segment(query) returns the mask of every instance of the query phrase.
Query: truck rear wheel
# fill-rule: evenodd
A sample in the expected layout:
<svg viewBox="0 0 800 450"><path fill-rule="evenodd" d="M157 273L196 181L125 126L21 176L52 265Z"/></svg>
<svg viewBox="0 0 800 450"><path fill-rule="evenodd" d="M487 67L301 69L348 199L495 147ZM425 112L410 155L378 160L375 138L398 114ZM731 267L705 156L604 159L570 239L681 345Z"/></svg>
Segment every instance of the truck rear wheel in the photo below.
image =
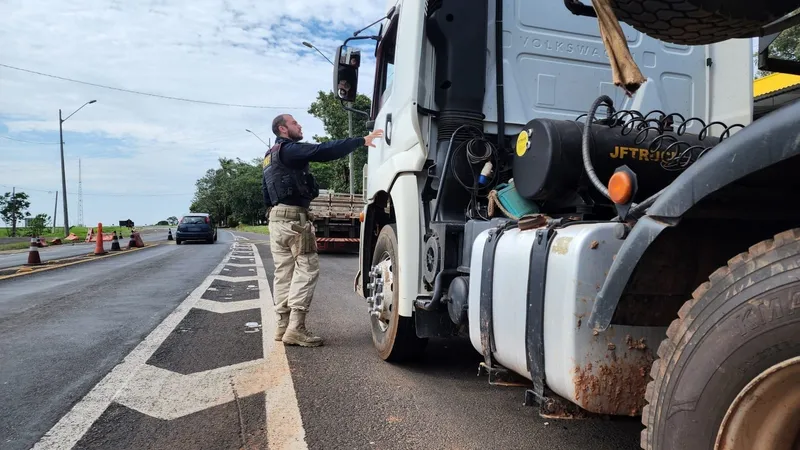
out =
<svg viewBox="0 0 800 450"><path fill-rule="evenodd" d="M800 449L800 315L800 229L794 229L752 246L749 251L736 256L710 276L708 281L699 287L679 311L679 316L668 329L666 338L658 348L659 359L654 362L645 395L648 404L643 410L642 421L646 428L642 431L641 445L645 450L758 448L781 450Z"/></svg>
<svg viewBox="0 0 800 450"><path fill-rule="evenodd" d="M787 14L800 6L796 0L763 0L759 1L747 0L611 0L611 5L619 19L646 34L657 39L682 45L703 45L734 38L755 37L759 28Z"/></svg>
<svg viewBox="0 0 800 450"><path fill-rule="evenodd" d="M372 259L372 268L370 276L369 295L370 315L373 343L382 359L388 361L403 361L413 359L421 355L428 341L417 337L413 318L399 316L397 282L401 275L397 261L397 239L396 228L394 224L384 225L378 236Z"/></svg>

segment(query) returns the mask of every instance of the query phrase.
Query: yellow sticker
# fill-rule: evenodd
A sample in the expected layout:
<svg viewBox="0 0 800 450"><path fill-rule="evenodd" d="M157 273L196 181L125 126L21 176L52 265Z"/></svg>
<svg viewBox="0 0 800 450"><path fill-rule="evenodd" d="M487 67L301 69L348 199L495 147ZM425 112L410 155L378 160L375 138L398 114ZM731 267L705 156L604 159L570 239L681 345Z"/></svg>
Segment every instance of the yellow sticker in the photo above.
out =
<svg viewBox="0 0 800 450"><path fill-rule="evenodd" d="M516 154L521 157L526 153L529 145L529 136L527 130L523 130L518 136L516 147Z"/></svg>

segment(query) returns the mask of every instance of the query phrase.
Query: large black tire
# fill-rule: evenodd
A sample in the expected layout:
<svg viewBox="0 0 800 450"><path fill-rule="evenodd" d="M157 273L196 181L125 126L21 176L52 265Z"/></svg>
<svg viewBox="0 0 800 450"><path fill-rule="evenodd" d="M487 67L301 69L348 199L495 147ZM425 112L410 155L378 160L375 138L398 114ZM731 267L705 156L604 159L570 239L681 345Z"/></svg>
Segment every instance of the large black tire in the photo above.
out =
<svg viewBox="0 0 800 450"><path fill-rule="evenodd" d="M791 12L800 7L800 1L796 0L617 0L611 0L611 5L620 21L625 22L641 32L657 39L681 45L701 45L719 42L733 38L747 38L757 36L759 28Z"/></svg>
<svg viewBox="0 0 800 450"><path fill-rule="evenodd" d="M383 360L393 362L401 362L415 359L421 356L427 344L427 339L417 337L413 318L399 316L397 286L397 281L402 276L397 259L397 236L395 224L384 225L378 236L372 259L372 266L376 265L387 256L391 262L391 269L393 276L393 283L395 287L391 292L392 315L388 327L384 332L379 325L378 319L371 316L371 323L373 343L379 355Z"/></svg>
<svg viewBox="0 0 800 450"><path fill-rule="evenodd" d="M645 396L648 403L643 411L642 420L645 427L641 435L641 447L647 450L710 450L714 448L716 436L727 410L741 390L760 373L776 364L800 355L800 238L800 228L781 233L771 239L752 246L749 250L730 259L727 265L718 269L692 295L693 299L685 303L668 329L667 336L658 349L659 359L654 362Z"/></svg>

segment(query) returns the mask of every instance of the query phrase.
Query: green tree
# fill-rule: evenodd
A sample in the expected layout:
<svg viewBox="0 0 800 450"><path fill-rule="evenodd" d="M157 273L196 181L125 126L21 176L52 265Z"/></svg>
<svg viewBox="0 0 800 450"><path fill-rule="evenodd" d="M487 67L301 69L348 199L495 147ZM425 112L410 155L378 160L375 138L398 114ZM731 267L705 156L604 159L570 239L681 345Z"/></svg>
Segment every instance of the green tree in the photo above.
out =
<svg viewBox="0 0 800 450"><path fill-rule="evenodd" d="M179 219L175 216L170 216L166 221L168 225L175 226L178 224Z"/></svg>
<svg viewBox="0 0 800 450"><path fill-rule="evenodd" d="M41 213L32 218L29 225L28 230L28 234L32 237L37 237L42 236L45 232L49 224L51 219L49 215L44 213Z"/></svg>
<svg viewBox="0 0 800 450"><path fill-rule="evenodd" d="M316 99L311 105L307 112L322 121L327 136L313 136L312 139L319 143L348 137L348 113L343 107L341 103L334 95L332 91L327 92L319 91ZM325 163L311 163L311 169L322 188L334 190L338 192L349 192L349 167L348 157ZM367 147L362 147L354 152L354 193L362 193L362 179L363 167L367 162ZM369 133L366 126L367 116L353 112L352 117L354 137L364 136ZM367 96L359 94L352 108L359 110L369 112L371 107L371 100Z"/></svg>
<svg viewBox="0 0 800 450"><path fill-rule="evenodd" d="M196 190L194 199L190 208L190 212L205 212L211 214L218 223L230 224L231 220L251 224L257 224L264 220L265 208L261 191L261 159L256 159L250 162L220 158L220 168L208 170L204 176L196 182Z"/></svg>
<svg viewBox="0 0 800 450"><path fill-rule="evenodd" d="M778 35L769 48L771 58L781 59L793 61L800 61L800 25L785 30ZM756 70L756 77L759 78L771 74L772 72Z"/></svg>
<svg viewBox="0 0 800 450"><path fill-rule="evenodd" d="M10 236L16 236L17 221L21 221L30 216L30 213L26 211L30 206L29 198L27 194L23 192L18 192L14 193L6 192L0 199L0 216L6 224L11 224Z"/></svg>

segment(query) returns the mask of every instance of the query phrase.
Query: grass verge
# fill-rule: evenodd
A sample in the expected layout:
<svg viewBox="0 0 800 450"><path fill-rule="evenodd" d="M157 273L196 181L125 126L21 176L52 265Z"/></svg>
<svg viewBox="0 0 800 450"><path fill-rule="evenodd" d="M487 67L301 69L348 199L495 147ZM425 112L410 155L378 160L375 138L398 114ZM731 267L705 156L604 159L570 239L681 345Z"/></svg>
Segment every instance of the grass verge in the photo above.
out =
<svg viewBox="0 0 800 450"><path fill-rule="evenodd" d="M244 225L240 225L235 229L238 231L254 233L269 235L269 227L265 225L266 226L254 226Z"/></svg>
<svg viewBox="0 0 800 450"><path fill-rule="evenodd" d="M0 251L15 250L17 250L29 248L30 244L31 243L27 241L25 242L21 242L6 244L0 244Z"/></svg>
<svg viewBox="0 0 800 450"><path fill-rule="evenodd" d="M81 241L84 241L90 228L97 232L97 226L92 227L72 226L70 228L70 232L75 234ZM56 227L56 231L52 232L51 228L47 228L44 234L40 235L48 240L55 238L65 239L63 227ZM103 233L111 233L116 231L118 235L122 234L127 237L130 235L130 231L127 227L111 226L103 226ZM17 237L23 237L30 236L29 229L17 227ZM0 237L11 237L10 228L6 227L7 228L0 228ZM139 231L143 231L152 227L135 227L134 230Z"/></svg>

